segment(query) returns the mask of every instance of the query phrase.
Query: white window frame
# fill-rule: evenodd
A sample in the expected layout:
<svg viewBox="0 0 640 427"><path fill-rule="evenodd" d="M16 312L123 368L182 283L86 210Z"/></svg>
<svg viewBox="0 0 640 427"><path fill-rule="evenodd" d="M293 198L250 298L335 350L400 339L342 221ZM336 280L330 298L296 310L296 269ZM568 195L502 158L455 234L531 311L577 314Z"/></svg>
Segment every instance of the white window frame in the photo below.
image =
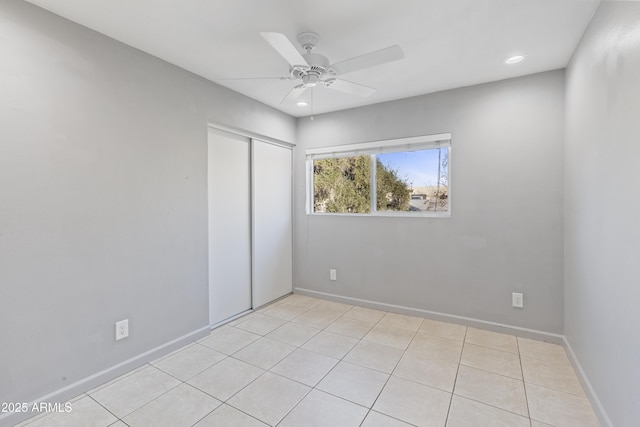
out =
<svg viewBox="0 0 640 427"><path fill-rule="evenodd" d="M306 159L306 213L310 215L325 216L367 216L447 218L451 216L451 144L452 134L448 133L438 134L351 144L307 149L305 153ZM436 148L449 148L449 162L447 167L448 197L448 208L446 212L430 211L421 212L411 211L376 211L376 154L395 152L408 152ZM370 213L337 213L313 212L314 192L314 186L313 161L320 159L349 157L367 155L371 158L370 179L371 203Z"/></svg>

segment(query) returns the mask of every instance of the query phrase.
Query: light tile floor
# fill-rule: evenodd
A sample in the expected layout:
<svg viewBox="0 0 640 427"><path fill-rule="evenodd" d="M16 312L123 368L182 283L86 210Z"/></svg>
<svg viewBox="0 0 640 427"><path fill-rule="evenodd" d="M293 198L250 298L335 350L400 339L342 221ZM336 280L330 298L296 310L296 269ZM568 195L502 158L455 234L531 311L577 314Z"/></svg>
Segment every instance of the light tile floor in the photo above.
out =
<svg viewBox="0 0 640 427"><path fill-rule="evenodd" d="M260 426L395 427L407 426L486 427L574 427L599 426L597 419L561 346L458 325L331 302L299 295L293 295L214 330L209 336L73 399L73 412L47 415L27 421L20 426L172 427L189 426L256 427Z"/></svg>

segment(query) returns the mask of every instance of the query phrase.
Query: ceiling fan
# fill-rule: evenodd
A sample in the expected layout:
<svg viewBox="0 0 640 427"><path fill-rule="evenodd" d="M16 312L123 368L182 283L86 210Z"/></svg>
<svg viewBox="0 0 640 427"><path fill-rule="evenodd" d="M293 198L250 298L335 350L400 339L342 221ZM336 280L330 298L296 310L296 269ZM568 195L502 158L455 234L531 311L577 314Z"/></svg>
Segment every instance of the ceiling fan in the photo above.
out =
<svg viewBox="0 0 640 427"><path fill-rule="evenodd" d="M289 63L289 76L280 79L300 81L284 98L281 103L288 103L298 100L306 90L321 86L358 96L366 97L374 93L376 89L337 78L339 76L397 60L402 59L404 55L402 48L396 45L332 64L327 57L316 53L312 53L321 38L316 34L311 32L305 32L298 35L297 40L305 51L302 55L284 34L272 32L261 32L260 35ZM307 106L306 101L297 104L301 106Z"/></svg>

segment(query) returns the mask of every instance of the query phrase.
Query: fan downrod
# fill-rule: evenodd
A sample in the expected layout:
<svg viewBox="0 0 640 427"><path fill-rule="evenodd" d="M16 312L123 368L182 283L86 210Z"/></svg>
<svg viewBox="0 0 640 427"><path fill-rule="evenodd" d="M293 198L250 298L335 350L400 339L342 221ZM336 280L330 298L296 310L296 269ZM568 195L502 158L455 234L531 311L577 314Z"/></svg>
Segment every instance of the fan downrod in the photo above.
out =
<svg viewBox="0 0 640 427"><path fill-rule="evenodd" d="M319 43L320 39L319 35L315 33L311 32L304 32L297 35L297 40L305 51L308 53L315 49L316 45Z"/></svg>

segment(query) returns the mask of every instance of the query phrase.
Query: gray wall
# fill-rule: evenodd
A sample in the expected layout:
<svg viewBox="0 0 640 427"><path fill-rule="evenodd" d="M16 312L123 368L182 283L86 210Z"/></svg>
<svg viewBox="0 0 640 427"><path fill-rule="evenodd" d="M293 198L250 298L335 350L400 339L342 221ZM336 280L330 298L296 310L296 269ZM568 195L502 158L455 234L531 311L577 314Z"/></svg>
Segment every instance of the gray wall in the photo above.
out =
<svg viewBox="0 0 640 427"><path fill-rule="evenodd" d="M563 155L564 71L553 71L520 78L437 93L298 120L296 164L295 285L300 288L466 317L560 334L563 329ZM325 216L307 216L304 210L305 188L304 149L308 148L446 132L452 132L451 173L452 215L449 219ZM512 291L524 292L525 309L511 308ZM329 281L329 268L337 268L338 282Z"/></svg>
<svg viewBox="0 0 640 427"><path fill-rule="evenodd" d="M295 119L19 0L0 1L0 349L0 402L27 402L208 325L207 244L207 121L212 121L288 141L294 141ZM114 342L114 321L129 318L130 338Z"/></svg>
<svg viewBox="0 0 640 427"><path fill-rule="evenodd" d="M640 317L637 305L640 300L640 191L640 43L640 2L602 2L567 70L565 177L565 331L566 337L612 422L617 427L640 426Z"/></svg>

